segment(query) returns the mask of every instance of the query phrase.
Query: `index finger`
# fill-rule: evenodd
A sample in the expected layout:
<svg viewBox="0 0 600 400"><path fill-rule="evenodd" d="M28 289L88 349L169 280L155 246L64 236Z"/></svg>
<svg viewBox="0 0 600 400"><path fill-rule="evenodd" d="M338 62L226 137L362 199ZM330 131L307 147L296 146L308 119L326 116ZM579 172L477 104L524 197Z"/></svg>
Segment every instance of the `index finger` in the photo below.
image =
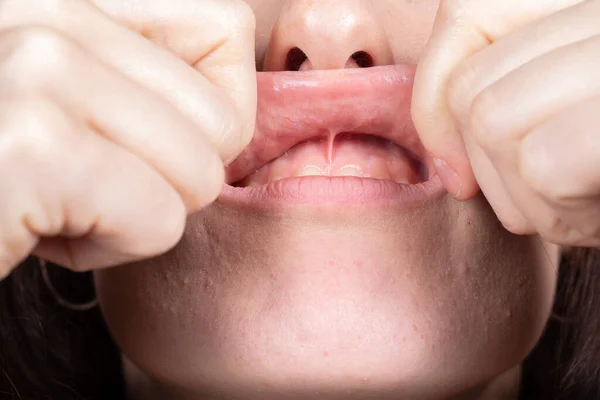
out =
<svg viewBox="0 0 600 400"><path fill-rule="evenodd" d="M456 126L448 101L448 89L454 71L463 61L512 31L529 23L579 3L583 0L540 0L474 1L442 0L438 12L431 37L416 74L412 108L412 115L415 126L426 149L434 156L439 174L450 193L460 200L466 200L473 197L479 189L473 173L461 134Z"/></svg>
<svg viewBox="0 0 600 400"><path fill-rule="evenodd" d="M215 146L225 162L233 160L250 140L253 133L256 108L256 81L254 57L254 16L245 2L236 0L183 0L176 2L168 0L76 0L57 2L40 1L35 7L20 0L8 0L3 6L0 29L25 24L46 26L60 31L77 41L92 53L132 79L163 96L194 122ZM63 4L57 11L57 4Z"/></svg>
<svg viewBox="0 0 600 400"><path fill-rule="evenodd" d="M200 72L213 84L225 93L233 102L242 119L243 141L248 143L254 130L254 122L256 110L255 22L253 11L244 0L196 0L180 1L177 8L171 0L157 0L133 1L124 8L122 0L91 0L101 9L115 19L169 50Z"/></svg>

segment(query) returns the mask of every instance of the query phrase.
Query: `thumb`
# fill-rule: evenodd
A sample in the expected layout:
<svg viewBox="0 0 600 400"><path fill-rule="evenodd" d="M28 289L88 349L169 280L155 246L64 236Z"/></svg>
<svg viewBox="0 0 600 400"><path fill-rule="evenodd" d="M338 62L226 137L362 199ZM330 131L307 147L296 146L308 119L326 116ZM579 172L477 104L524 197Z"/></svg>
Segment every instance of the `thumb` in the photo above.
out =
<svg viewBox="0 0 600 400"><path fill-rule="evenodd" d="M442 0L434 24L432 35L417 70L412 103L412 116L415 126L426 149L433 155L436 171L449 193L459 200L468 200L477 194L479 188L470 164L466 148L452 112L452 100L449 96L448 86L454 83L453 74L461 64L471 56L512 31L527 24L581 2L583 0L507 0L503 1L461 0Z"/></svg>

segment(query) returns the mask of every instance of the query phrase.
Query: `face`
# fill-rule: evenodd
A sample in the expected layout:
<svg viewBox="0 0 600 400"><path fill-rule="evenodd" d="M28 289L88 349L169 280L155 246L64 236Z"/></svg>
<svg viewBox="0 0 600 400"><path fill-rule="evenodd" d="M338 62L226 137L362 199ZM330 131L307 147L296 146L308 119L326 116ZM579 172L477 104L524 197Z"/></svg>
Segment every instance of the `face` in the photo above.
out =
<svg viewBox="0 0 600 400"><path fill-rule="evenodd" d="M427 172L429 161L410 122L410 96L415 67L429 37L438 4L436 0L355 0L333 1L297 0L249 0L257 18L256 54L259 86L259 106L256 137L245 153L227 169L230 185L216 203L190 218L183 241L170 253L149 261L97 273L96 280L103 312L114 337L126 357L174 398L211 398L243 396L256 399L325 398L438 399L473 394L506 371L519 365L539 339L550 312L556 280L557 250L536 238L510 235L501 226L482 196L463 204L446 195L438 179Z"/></svg>

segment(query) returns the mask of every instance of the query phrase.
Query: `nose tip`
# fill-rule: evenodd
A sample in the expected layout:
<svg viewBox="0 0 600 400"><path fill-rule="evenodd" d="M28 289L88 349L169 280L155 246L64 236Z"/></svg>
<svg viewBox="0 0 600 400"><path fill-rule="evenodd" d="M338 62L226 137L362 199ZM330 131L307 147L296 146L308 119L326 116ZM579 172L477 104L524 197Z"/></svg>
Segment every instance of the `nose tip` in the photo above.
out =
<svg viewBox="0 0 600 400"><path fill-rule="evenodd" d="M288 70L293 71L351 68L364 68L393 63L393 58L389 43L381 26L377 20L371 0L318 1L314 0L288 0L284 6L272 33L263 68L268 71Z"/></svg>

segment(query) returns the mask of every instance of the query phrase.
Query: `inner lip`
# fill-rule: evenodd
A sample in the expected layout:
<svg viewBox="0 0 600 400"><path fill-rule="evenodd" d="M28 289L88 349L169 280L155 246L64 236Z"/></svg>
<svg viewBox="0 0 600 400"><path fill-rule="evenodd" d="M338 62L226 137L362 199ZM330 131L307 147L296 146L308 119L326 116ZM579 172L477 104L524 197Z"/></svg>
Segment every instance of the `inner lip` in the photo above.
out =
<svg viewBox="0 0 600 400"><path fill-rule="evenodd" d="M369 135L394 144L405 151L408 157L423 165L423 169L431 170L431 163L413 125L410 113L414 77L416 70L416 65L393 65L389 66L356 69L320 70L297 72L257 72L258 104L254 137L251 142L237 159L226 168L226 183L234 185L305 141L342 137L346 135Z"/></svg>
<svg viewBox="0 0 600 400"><path fill-rule="evenodd" d="M341 132L336 134L321 135L299 140L297 143L283 149L279 155L273 158L249 173L239 180L229 184L234 187L244 187L248 186L248 179L263 168L283 157L296 148L305 144L316 142L322 143L327 142L327 165L329 168L326 175L334 178L342 176L335 175L331 169L336 150L333 142L345 140L351 140L357 145L361 145L361 141L378 141L382 145L393 145L397 153L393 154L390 150L390 157L397 157L400 152L401 162L408 166L413 173L412 175L418 175L418 181L413 180L410 184L414 184L426 182L429 178L429 168L423 154L416 154L399 143L392 140L381 135L358 132ZM366 176L362 179L383 179L385 178L369 177ZM293 176L283 177L276 180L283 180L295 177ZM316 174L314 176L321 176Z"/></svg>

